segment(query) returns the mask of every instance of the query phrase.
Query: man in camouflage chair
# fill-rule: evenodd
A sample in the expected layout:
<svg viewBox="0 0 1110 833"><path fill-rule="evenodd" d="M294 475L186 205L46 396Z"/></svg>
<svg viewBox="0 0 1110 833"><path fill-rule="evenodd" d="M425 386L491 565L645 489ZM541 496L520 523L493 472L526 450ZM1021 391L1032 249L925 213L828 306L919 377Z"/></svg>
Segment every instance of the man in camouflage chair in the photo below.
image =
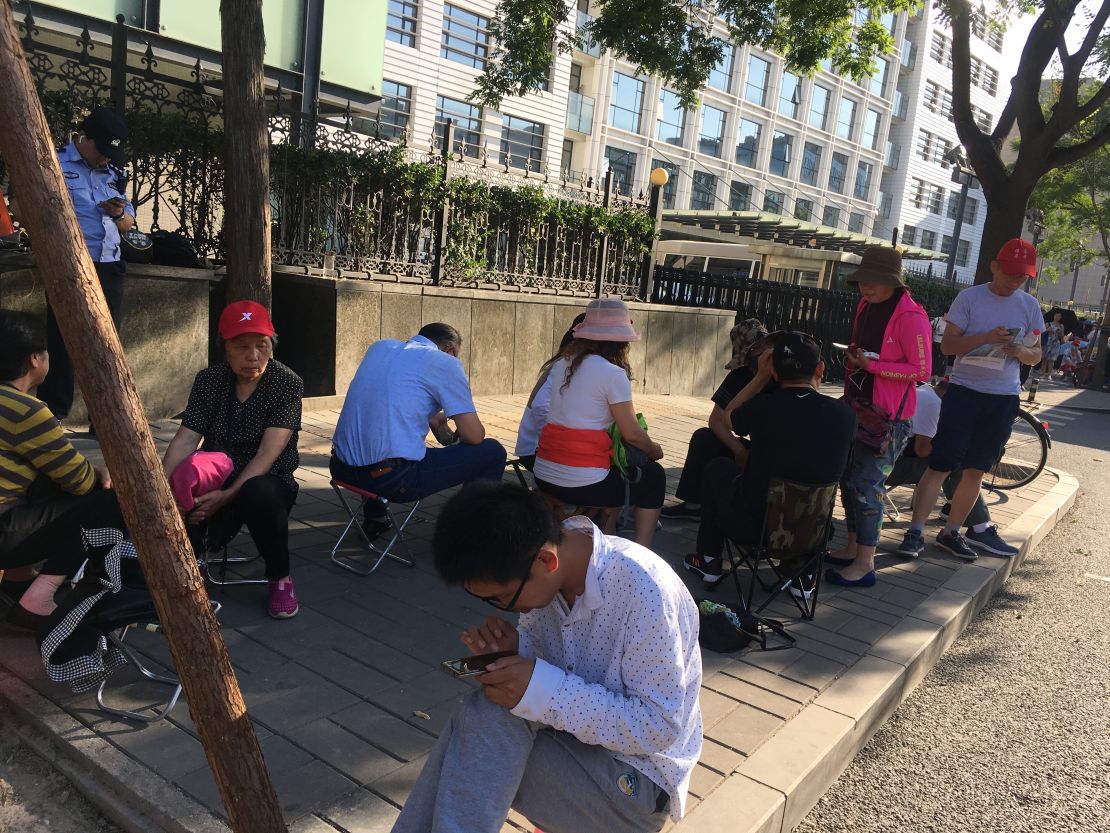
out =
<svg viewBox="0 0 1110 833"><path fill-rule="evenodd" d="M745 545L760 541L772 482L776 479L817 486L838 482L846 467L856 428L855 414L846 404L818 392L824 369L818 342L803 332L777 332L766 338L774 346L760 357L754 379L735 396L725 409L734 434L750 439L749 455L743 472L733 459L717 458L706 466L701 492L706 498L697 537L697 552L684 557L686 568L702 577L708 588L722 579L722 553L726 537ZM808 507L792 502L791 514L799 521L780 520L776 538L785 543L785 536L812 538L812 530L805 532L810 515L818 514L823 522L825 507ZM780 390L760 395L773 380L778 382Z"/></svg>
<svg viewBox="0 0 1110 833"><path fill-rule="evenodd" d="M754 380L758 358L766 347L767 331L759 319L746 319L730 330L732 357L725 367L729 372L711 398L713 405L708 421L708 426L695 430L689 441L687 454L675 494L680 502L664 508L660 514L663 519L699 518L701 514L702 483L706 466L715 459L722 458L734 461L741 470L744 466L749 455L744 441L733 433L725 409L737 394ZM771 379L761 392L768 393L778 389L778 383Z"/></svg>

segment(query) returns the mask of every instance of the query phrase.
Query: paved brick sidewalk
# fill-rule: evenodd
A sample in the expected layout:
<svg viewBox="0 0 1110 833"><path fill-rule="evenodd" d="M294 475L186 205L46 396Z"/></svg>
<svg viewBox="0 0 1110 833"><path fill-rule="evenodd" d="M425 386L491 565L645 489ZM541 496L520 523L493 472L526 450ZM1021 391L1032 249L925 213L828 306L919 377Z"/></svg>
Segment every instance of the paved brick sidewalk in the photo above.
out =
<svg viewBox="0 0 1110 833"><path fill-rule="evenodd" d="M412 569L390 562L370 578L355 577L329 565L326 555L345 519L328 487L327 463L336 411L306 411L301 442L301 491L291 530L294 575L302 606L300 616L288 622L272 622L264 612L264 587L250 586L211 590L224 605L220 616L231 657L292 830L303 833L388 831L430 748L458 698L470 688L437 670L440 660L461 654L458 631L488 614L487 608L458 590L445 589L432 572L427 544L442 496L424 501L421 522L410 527L418 564ZM880 585L868 591L824 587L816 621L791 623L798 645L790 650L725 656L707 653L701 702L705 720L705 747L691 787L691 809L745 764L748 757L888 635L897 635L907 616L925 602L967 593L976 576L962 563L932 549L916 562L882 556ZM140 728L104 717L90 695L76 696L45 681L33 641L0 628L0 663L74 719L72 735L88 742L105 741L216 812L222 808L187 709L180 704L167 722ZM701 399L641 395L636 402L662 446L672 493L692 430L704 424L710 404ZM1023 491L988 498L995 521L1004 529L1058 485L1056 475L1048 472ZM477 404L489 431L511 449L524 397L486 397ZM655 548L678 570L683 553L691 551L696 524L670 524L656 536ZM160 637L145 634L135 641L148 657L165 666L169 657ZM137 708L149 703L147 687L129 682L116 695ZM770 607L769 614L791 619L797 613L788 602ZM160 444L169 440L175 426L167 421L155 433ZM900 540L902 524L891 525L883 538L890 543ZM705 596L700 583L681 570L695 596ZM233 549L250 552L249 537L239 536ZM897 490L893 499L905 508L910 490ZM723 583L713 596L727 599L729 584Z"/></svg>

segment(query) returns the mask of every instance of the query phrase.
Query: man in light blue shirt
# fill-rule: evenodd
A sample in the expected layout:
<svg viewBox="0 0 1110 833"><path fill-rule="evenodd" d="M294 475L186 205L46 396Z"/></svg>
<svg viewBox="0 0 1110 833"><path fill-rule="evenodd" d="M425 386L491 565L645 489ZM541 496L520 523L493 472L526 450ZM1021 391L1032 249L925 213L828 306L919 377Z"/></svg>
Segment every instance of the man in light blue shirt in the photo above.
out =
<svg viewBox="0 0 1110 833"><path fill-rule="evenodd" d="M128 133L124 120L112 110L97 106L84 121L77 136L58 152L58 160L82 234L97 272L113 322L118 330L122 311L124 267L120 245L121 236L135 226L135 210L122 192L125 179L121 170ZM48 306L47 325L48 347L51 359L51 372L38 391L38 397L45 401L58 420L64 420L72 408L74 393L73 368L55 319L52 308ZM18 215L18 203L12 199L12 213Z"/></svg>
<svg viewBox="0 0 1110 833"><path fill-rule="evenodd" d="M330 468L334 478L398 502L411 502L457 485L478 480L500 481L505 469L506 451L500 443L485 436L459 356L462 340L456 329L444 323L431 323L408 341L380 340L369 347L347 392L335 432ZM379 505L370 503L363 527L371 539L389 524L378 512ZM430 428L444 448L427 448L424 440ZM453 432L447 424L448 419L456 424Z"/></svg>
<svg viewBox="0 0 1110 833"><path fill-rule="evenodd" d="M934 506L944 480L952 470L964 469L952 499L947 523L937 539L938 546L969 562L977 558L976 548L1007 558L1018 551L1004 543L992 526L978 533L974 528L965 536L959 532L979 497L983 478L1001 458L1019 408L1020 365L1036 366L1041 360L1040 330L1044 320L1038 301L1023 290L1026 281L1037 274L1037 251L1031 243L1016 238L1006 242L990 265L992 281L963 290L951 304L941 346L942 352L957 359L941 409L939 422L928 460L928 468L915 491L913 520L898 553L906 555L920 554L924 549L923 526Z"/></svg>

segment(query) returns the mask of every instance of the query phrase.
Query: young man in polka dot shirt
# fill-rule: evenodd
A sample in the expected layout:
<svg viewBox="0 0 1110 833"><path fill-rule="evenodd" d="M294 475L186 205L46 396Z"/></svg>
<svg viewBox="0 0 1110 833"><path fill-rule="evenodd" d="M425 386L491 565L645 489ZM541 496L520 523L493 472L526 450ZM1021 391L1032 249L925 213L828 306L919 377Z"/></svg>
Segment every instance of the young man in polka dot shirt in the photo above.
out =
<svg viewBox="0 0 1110 833"><path fill-rule="evenodd" d="M702 749L702 723L698 697L701 675L697 609L684 584L664 561L645 547L602 533L584 517L558 524L538 494L512 485L475 485L454 496L442 509L433 540L436 567L443 578L502 611L520 613L517 627L497 615L462 634L462 642L475 654L508 650L514 654L489 664L440 737L394 826L393 833L499 833L511 807L546 833L637 833L660 830L668 819L682 818L691 774Z"/></svg>

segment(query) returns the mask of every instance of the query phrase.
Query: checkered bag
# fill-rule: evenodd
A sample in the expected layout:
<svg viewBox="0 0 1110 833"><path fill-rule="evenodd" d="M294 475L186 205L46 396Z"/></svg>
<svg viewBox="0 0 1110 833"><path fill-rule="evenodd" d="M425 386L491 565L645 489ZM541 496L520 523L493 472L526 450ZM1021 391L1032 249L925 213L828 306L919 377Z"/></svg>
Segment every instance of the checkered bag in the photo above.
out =
<svg viewBox="0 0 1110 833"><path fill-rule="evenodd" d="M117 528L82 530L88 558L75 584L60 602L53 619L54 624L40 640L41 657L51 681L68 683L76 694L95 689L128 659L108 641L107 635L125 625L142 622L156 623L157 619L152 600L142 575L133 542Z"/></svg>

